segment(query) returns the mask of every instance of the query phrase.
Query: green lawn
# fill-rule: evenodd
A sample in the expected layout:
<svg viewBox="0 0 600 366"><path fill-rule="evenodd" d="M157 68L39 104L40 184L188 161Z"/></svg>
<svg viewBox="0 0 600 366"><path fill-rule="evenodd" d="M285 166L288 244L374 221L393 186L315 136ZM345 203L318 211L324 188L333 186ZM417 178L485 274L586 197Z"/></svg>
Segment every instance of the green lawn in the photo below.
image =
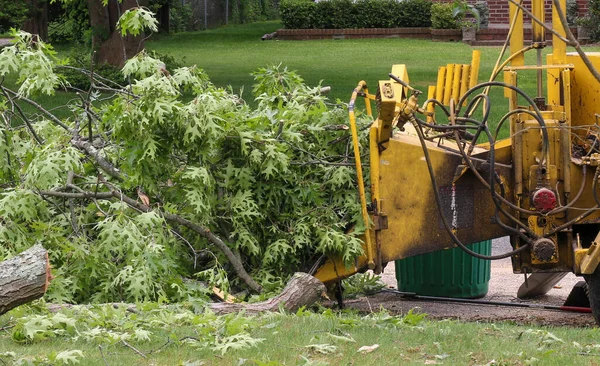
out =
<svg viewBox="0 0 600 366"><path fill-rule="evenodd" d="M464 323L456 321L423 321L412 313L403 318L383 313L364 315L353 313L336 313L329 310L319 313L302 311L298 314L264 314L258 317L216 316L209 314L195 314L187 310L167 311L151 306L153 310L132 313L103 308L92 312L63 311L57 315L37 315L18 320L25 313L21 309L0 317L0 363L9 365L18 359L43 360L63 351L80 350L79 364L86 365L372 365L412 365L435 364L459 365L589 365L598 360L600 344L598 329L561 327L543 328L502 323ZM11 333L18 331L36 331L33 340L19 343L11 340ZM358 351L364 346L371 347L371 353ZM15 352L11 355L2 356L4 352Z"/></svg>
<svg viewBox="0 0 600 366"><path fill-rule="evenodd" d="M378 80L386 79L393 64L407 64L411 85L426 92L427 86L435 83L439 66L449 63L470 63L472 48L462 43L407 39L356 39L300 41L261 41L260 37L265 33L272 32L280 27L279 22L266 22L246 25L225 27L213 30L165 36L147 43L147 48L183 59L185 64L195 64L206 70L212 81L219 86L231 85L236 93L243 89L246 100L250 97L252 81L251 73L259 67L281 64L295 70L311 85L321 83L332 87L331 98L347 102L358 81L363 80L374 87ZM502 47L483 47L479 81L487 81ZM492 106L496 112L492 114L491 125L506 112L507 104L500 89L492 93ZM529 93L535 93L535 71L519 74L519 85ZM527 64L535 63L535 53L531 52L527 56ZM599 46L587 50L600 51Z"/></svg>

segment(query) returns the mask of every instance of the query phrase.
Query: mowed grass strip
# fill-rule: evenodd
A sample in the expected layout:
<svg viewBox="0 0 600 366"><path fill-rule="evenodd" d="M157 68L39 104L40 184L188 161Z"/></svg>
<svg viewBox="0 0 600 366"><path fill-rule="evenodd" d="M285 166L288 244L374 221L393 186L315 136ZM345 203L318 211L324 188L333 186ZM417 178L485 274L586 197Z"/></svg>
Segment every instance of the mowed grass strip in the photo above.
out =
<svg viewBox="0 0 600 366"><path fill-rule="evenodd" d="M80 365L180 365L187 361L192 365L300 365L313 364L350 365L354 364L409 365L436 364L459 365L522 365L529 364L552 365L588 365L598 360L600 343L598 329L582 329L563 327L541 328L503 323L496 324L466 323L455 321L420 321L414 313L403 317L393 317L386 313L377 313L366 316L346 313L340 314L325 310L321 315L303 311L299 315L267 314L247 321L251 324L246 330L251 338L264 339L255 346L242 349L230 348L223 352L194 341L211 332L224 339L233 327L243 327L243 321L238 318L221 329L187 325L161 325L144 322L144 313L128 314L128 318L106 320L107 329L117 332L134 332L133 326L150 331L149 341L128 340L126 344L122 342L90 341L76 340L62 336L28 343L16 343L11 340L11 329L5 329L0 335L0 355L8 351L16 353L16 358L45 358L53 352L80 350L84 353ZM0 325L6 326L10 316L0 317ZM369 347L372 351L359 351L363 346ZM1 357L8 365L11 361L6 357Z"/></svg>

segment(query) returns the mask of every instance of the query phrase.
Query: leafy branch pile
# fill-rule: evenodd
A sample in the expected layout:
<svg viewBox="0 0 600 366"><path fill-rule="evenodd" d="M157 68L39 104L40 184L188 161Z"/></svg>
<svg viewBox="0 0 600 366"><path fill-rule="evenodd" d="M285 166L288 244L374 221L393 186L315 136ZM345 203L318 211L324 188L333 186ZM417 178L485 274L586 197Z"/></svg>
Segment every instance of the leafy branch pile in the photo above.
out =
<svg viewBox="0 0 600 366"><path fill-rule="evenodd" d="M207 291L190 279L201 279L224 289L248 287L256 292L278 289L295 270L307 270L323 255L340 255L349 263L361 253L360 217L345 109L339 106L329 107L319 89L306 86L298 75L278 66L256 71L254 93L258 107L252 108L230 91L214 86L203 71L193 66L166 71L161 61L143 53L128 61L122 71L130 86L122 88L84 69L92 84L88 90L79 90L68 106L70 113L64 118L34 101L38 93L53 94L56 88L70 88L55 67L58 61L52 47L24 32L14 33L16 43L0 52L0 261L39 243L49 250L54 278L46 299L56 302L175 301L201 295ZM353 222L359 224L353 235L343 233Z"/></svg>

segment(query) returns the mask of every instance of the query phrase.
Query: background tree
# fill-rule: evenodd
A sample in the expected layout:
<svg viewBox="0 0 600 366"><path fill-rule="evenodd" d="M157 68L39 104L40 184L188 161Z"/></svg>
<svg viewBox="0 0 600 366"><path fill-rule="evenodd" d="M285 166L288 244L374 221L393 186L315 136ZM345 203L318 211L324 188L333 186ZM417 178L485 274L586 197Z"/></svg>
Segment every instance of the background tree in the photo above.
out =
<svg viewBox="0 0 600 366"><path fill-rule="evenodd" d="M96 53L96 57L95 61L100 64L108 63L115 66L122 67L126 61L144 49L144 35L143 30L139 29L130 33L125 34L118 26L119 18L129 10L135 8L148 6L148 0L124 0L121 2L117 0L87 0L90 19L90 23L92 30L92 46Z"/></svg>
<svg viewBox="0 0 600 366"><path fill-rule="evenodd" d="M29 11L27 18L23 24L22 29L27 32L38 35L42 40L48 40L48 0L27 0Z"/></svg>

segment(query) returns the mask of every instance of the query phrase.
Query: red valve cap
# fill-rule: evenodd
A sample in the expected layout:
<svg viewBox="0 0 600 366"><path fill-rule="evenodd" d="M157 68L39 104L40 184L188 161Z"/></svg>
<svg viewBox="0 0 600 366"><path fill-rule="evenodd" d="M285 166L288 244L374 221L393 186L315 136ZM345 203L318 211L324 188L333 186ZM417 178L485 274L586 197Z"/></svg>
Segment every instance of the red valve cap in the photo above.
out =
<svg viewBox="0 0 600 366"><path fill-rule="evenodd" d="M551 190L546 188L539 188L533 195L533 205L539 213L546 213L550 211L556 207L556 203L557 201L555 193Z"/></svg>

